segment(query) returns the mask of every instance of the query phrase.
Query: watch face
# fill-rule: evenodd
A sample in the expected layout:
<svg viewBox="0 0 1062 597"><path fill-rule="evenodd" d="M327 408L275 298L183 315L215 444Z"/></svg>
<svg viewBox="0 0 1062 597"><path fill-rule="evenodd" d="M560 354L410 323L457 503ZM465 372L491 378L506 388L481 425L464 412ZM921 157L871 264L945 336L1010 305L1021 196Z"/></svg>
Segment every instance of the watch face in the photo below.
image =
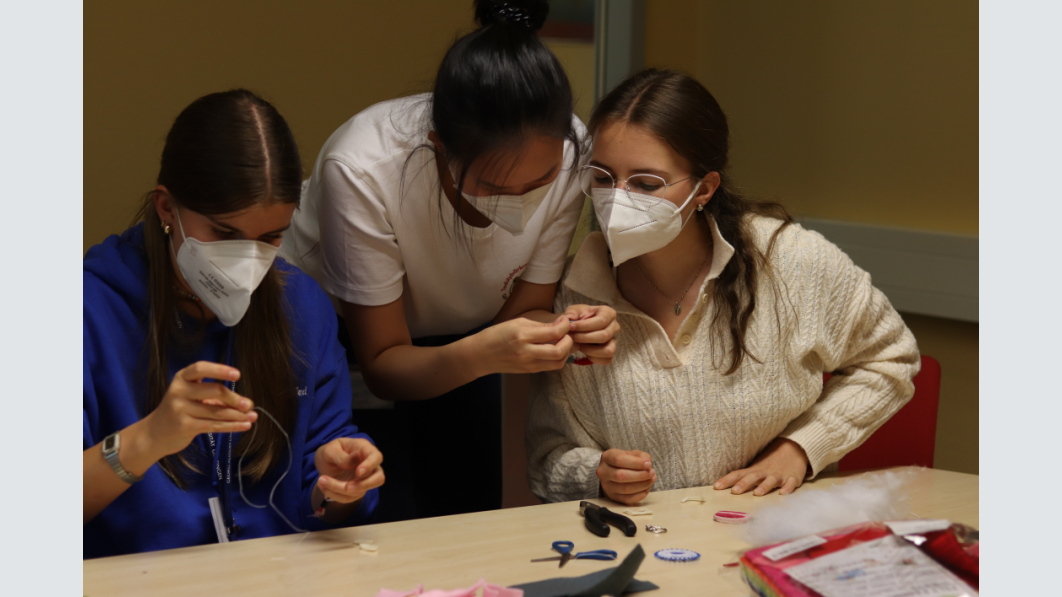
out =
<svg viewBox="0 0 1062 597"><path fill-rule="evenodd" d="M105 452L113 450L118 436L112 435L106 438L101 449Z"/></svg>

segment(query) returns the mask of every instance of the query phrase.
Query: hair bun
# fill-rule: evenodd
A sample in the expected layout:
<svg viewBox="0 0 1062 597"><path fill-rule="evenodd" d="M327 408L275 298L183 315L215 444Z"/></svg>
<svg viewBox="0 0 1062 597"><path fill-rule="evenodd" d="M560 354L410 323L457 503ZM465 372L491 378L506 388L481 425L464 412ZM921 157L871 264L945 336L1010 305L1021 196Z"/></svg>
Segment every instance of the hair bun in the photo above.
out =
<svg viewBox="0 0 1062 597"><path fill-rule="evenodd" d="M475 0L475 18L482 28L497 23L505 23L524 28L531 32L539 31L544 24L549 12L549 4L547 0Z"/></svg>

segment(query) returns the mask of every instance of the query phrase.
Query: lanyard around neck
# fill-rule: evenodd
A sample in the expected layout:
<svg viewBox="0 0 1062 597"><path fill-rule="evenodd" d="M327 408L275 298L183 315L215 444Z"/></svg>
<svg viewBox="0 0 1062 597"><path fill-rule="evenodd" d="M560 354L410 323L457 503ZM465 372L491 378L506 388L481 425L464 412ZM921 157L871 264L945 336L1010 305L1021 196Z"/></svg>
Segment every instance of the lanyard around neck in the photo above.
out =
<svg viewBox="0 0 1062 597"><path fill-rule="evenodd" d="M232 509L232 451L235 440L233 433L217 434L207 432L206 436L212 457L212 484L218 494L226 529L230 537L238 531L239 527L235 524ZM232 367L233 357L233 332L230 328L228 336L228 347L226 357L226 364ZM226 455L226 470L222 471L220 454L223 450ZM224 383L231 391L235 392L236 384L232 381Z"/></svg>

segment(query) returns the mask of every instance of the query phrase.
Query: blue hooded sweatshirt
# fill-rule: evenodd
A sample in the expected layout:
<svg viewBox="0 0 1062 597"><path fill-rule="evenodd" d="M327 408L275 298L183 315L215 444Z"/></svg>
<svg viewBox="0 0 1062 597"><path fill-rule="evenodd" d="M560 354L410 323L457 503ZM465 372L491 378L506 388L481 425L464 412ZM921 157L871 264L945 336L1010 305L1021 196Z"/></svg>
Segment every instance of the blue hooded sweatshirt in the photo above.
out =
<svg viewBox="0 0 1062 597"><path fill-rule="evenodd" d="M148 270L141 224L90 249L83 262L83 449L93 447L109 435L138 421L144 411L148 304ZM316 449L339 437L366 437L351 422L351 386L345 353L337 339L337 321L333 307L314 280L278 258L277 265L284 275L292 347L305 363L292 363L297 380L297 415L291 439L294 461L275 494L274 503L292 523L308 531L331 528L312 516L311 494L318 477L313 458ZM207 501L219 493L208 475L188 473L189 487L179 489L156 464L83 528L83 558L90 558L215 543L217 536ZM234 522L240 529L233 541L294 532L271 508L258 509L248 506L240 497L235 479L231 499ZM179 359L170 350L169 376L198 360L217 362L225 354L230 330L216 320L205 325L204 341L196 355ZM288 470L288 455L283 452L276 466L258 483L243 486L247 498L257 504L267 504L269 493L282 473ZM340 527L368 521L378 504L378 490L369 491L358 508ZM190 317L182 317L183 325L197 332L204 324ZM206 458L212 453L202 434L191 445L200 447ZM255 425L272 425L268 417L260 416ZM236 476L236 456L231 469Z"/></svg>

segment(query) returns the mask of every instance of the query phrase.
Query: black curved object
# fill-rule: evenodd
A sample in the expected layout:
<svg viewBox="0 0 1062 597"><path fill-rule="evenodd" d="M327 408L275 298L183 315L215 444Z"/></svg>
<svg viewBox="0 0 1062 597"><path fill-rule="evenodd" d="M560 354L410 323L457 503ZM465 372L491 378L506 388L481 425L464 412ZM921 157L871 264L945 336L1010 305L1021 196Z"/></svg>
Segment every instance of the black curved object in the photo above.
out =
<svg viewBox="0 0 1062 597"><path fill-rule="evenodd" d="M580 503L580 510L584 517L587 530L596 535L602 537L608 537L610 533L610 527L603 521L599 515L598 508L593 504L585 501Z"/></svg>
<svg viewBox="0 0 1062 597"><path fill-rule="evenodd" d="M613 512L604 507L600 507L597 513L602 522L615 526L621 530L628 537L633 537L637 531L637 526L632 520L622 515Z"/></svg>
<svg viewBox="0 0 1062 597"><path fill-rule="evenodd" d="M631 519L588 501L581 501L579 505L580 513L584 516L586 528L596 535L602 537L607 537L610 531L609 524L617 527L628 537L633 537L637 532L637 526Z"/></svg>

